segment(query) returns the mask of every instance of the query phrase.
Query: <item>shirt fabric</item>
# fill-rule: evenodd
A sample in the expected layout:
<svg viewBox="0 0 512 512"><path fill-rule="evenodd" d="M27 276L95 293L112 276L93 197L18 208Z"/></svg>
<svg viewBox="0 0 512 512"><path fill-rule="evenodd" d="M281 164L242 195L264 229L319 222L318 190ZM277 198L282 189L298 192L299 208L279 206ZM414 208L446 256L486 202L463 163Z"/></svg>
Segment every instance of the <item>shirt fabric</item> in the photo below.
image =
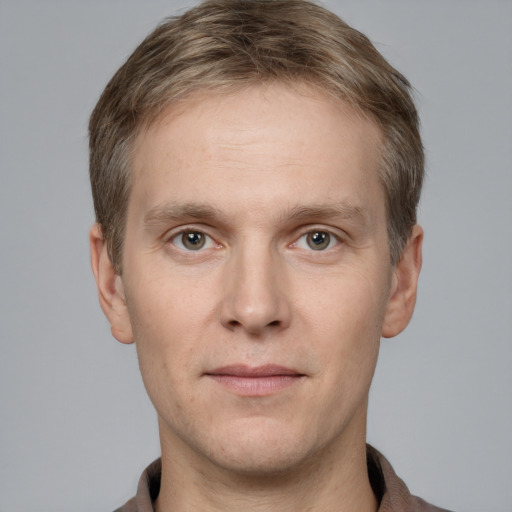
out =
<svg viewBox="0 0 512 512"><path fill-rule="evenodd" d="M385 457L373 447L367 444L367 461L369 478L373 490L380 504L377 512L450 512L429 504L422 499L411 495L405 483L398 477ZM161 460L157 458L143 473L139 482L136 496L114 512L154 512L153 503L159 494L161 474Z"/></svg>

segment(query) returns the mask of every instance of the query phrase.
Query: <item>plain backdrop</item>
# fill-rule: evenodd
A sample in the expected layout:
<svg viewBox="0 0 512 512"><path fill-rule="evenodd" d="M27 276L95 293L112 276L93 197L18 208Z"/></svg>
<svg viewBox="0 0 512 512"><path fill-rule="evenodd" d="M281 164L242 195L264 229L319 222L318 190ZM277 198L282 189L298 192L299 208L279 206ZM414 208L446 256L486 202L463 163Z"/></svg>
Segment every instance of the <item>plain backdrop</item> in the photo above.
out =
<svg viewBox="0 0 512 512"><path fill-rule="evenodd" d="M140 379L134 348L114 341L98 305L90 267L87 234L93 219L87 172L87 123L89 114L110 76L160 19L192 5L190 0L0 0L0 216L0 346L0 512L84 512L113 510L134 494L140 471L159 454L156 417ZM512 511L512 1L501 0L332 0L324 3L371 38L382 53L411 80L417 91L428 162L428 176L419 215L425 229L424 264L416 313L408 330L396 339L384 341L371 394L368 437L389 459L414 493L452 510L472 512Z"/></svg>

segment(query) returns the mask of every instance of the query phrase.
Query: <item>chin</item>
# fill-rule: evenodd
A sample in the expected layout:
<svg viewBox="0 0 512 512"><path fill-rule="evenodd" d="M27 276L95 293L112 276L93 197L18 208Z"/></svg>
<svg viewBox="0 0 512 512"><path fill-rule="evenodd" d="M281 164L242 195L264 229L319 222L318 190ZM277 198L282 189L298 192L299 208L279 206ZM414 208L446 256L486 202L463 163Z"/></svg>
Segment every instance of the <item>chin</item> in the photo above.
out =
<svg viewBox="0 0 512 512"><path fill-rule="evenodd" d="M209 444L207 456L213 464L225 470L236 474L254 477L262 477L293 472L318 449L312 439L305 435L303 429L294 430L288 425L283 425L278 422L266 419L251 425L238 425L234 428L228 429L221 434L217 433L213 444Z"/></svg>
<svg viewBox="0 0 512 512"><path fill-rule="evenodd" d="M242 476L262 478L290 473L294 472L301 464L303 460L302 454L297 452L297 450L289 450L277 449L265 446L252 449L246 446L238 450L233 446L228 452L224 452L218 455L212 454L214 458L212 462L220 468L231 473Z"/></svg>

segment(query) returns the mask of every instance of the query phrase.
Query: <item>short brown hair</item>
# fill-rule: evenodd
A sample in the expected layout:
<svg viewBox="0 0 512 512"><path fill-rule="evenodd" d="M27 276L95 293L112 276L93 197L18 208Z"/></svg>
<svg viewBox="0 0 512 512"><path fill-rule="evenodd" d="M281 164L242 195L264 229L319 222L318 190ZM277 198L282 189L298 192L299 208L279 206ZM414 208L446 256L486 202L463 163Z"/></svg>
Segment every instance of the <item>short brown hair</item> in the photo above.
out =
<svg viewBox="0 0 512 512"><path fill-rule="evenodd" d="M130 162L134 139L143 127L150 125L169 104L197 90L225 91L271 81L310 85L349 104L379 125L383 136L382 161L380 176L386 196L388 236L392 264L397 263L415 222L424 171L424 153L419 132L418 119L408 81L386 61L366 37L324 8L306 0L207 0L182 15L165 19L138 47L109 82L90 118L90 175L96 216L116 271L121 272L125 221L130 187Z"/></svg>

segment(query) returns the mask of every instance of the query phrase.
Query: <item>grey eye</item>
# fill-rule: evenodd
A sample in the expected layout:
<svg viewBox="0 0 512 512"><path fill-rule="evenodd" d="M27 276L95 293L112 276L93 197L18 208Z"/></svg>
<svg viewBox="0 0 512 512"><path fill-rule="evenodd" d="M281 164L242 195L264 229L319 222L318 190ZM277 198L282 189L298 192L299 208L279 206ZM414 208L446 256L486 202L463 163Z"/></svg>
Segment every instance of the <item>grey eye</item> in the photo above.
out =
<svg viewBox="0 0 512 512"><path fill-rule="evenodd" d="M200 252L218 247L212 237L200 230L191 229L189 230L184 230L174 235L169 241L172 245L181 251L188 252Z"/></svg>
<svg viewBox="0 0 512 512"><path fill-rule="evenodd" d="M195 231L191 231L189 232L185 232L181 234L181 243L183 247L189 250L198 250L204 247L206 242L206 237L203 233Z"/></svg>
<svg viewBox="0 0 512 512"><path fill-rule="evenodd" d="M306 234L306 242L309 247L313 250L322 250L330 246L331 238L330 234L324 231L314 231Z"/></svg>

